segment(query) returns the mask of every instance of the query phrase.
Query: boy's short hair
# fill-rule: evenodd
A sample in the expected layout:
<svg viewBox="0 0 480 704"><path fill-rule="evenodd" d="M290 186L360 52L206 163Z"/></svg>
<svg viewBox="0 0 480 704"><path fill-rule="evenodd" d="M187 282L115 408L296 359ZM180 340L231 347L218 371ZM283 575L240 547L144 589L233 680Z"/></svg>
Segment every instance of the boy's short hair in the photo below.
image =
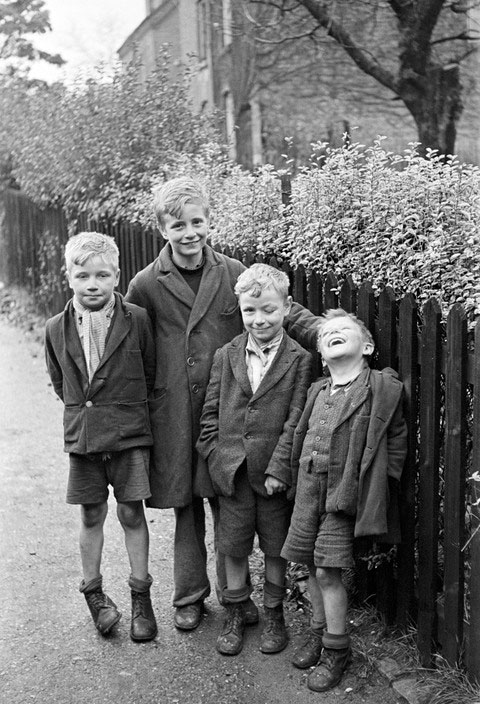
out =
<svg viewBox="0 0 480 704"><path fill-rule="evenodd" d="M70 271L73 265L83 265L90 258L94 256L99 256L111 265L117 271L119 267L119 249L113 237L97 232L82 232L69 238L65 247L65 260L67 271Z"/></svg>
<svg viewBox="0 0 480 704"><path fill-rule="evenodd" d="M364 322L355 315L347 312L341 308L327 310L320 318L317 330L318 330L318 341L320 338L323 327L326 323L336 318L345 317L350 318L359 328L361 332L363 340L371 344L375 347L374 339L370 331Z"/></svg>
<svg viewBox="0 0 480 704"><path fill-rule="evenodd" d="M288 297L289 285L289 279L286 273L269 265L258 263L253 265L240 274L237 280L234 290L237 296L243 293L248 293L255 298L259 297L264 290L268 288L272 288L278 292L286 302Z"/></svg>
<svg viewBox="0 0 480 704"><path fill-rule="evenodd" d="M204 189L200 183L192 178L184 176L172 179L153 189L153 208L160 228L162 229L164 225L164 218L167 214L176 218L180 217L182 211L186 204L193 203L199 203L202 207L207 218L209 215L209 203L207 195Z"/></svg>

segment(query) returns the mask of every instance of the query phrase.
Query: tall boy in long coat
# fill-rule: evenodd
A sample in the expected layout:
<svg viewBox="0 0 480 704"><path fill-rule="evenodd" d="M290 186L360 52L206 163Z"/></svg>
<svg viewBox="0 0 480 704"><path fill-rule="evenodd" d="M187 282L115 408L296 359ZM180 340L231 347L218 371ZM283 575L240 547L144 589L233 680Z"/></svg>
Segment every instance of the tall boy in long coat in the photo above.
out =
<svg viewBox="0 0 480 704"><path fill-rule="evenodd" d="M214 352L242 332L242 322L234 288L236 280L245 267L238 261L216 252L206 244L209 221L209 205L202 188L192 178L180 177L167 182L154 193L154 205L160 231L167 242L156 260L136 275L130 285L125 299L147 309L155 328L157 367L153 400L149 406L154 443L151 471L151 496L147 505L157 508L174 507L176 520L174 550L174 586L175 626L187 630L199 625L204 599L211 593L206 564L204 497L209 498L215 519L216 513L215 495L204 460L198 456L195 447L199 432L199 423ZM315 349L317 317L297 304L293 304L285 326L288 333L307 349ZM253 623L259 618L252 602L247 619ZM224 576L220 568L217 579L224 584Z"/></svg>

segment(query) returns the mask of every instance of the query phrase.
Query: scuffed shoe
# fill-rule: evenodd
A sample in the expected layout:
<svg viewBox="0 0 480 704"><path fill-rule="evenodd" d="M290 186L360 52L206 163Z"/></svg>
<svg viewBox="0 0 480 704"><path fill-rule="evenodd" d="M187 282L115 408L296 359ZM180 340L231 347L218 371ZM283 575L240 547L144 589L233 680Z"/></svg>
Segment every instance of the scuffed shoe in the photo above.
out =
<svg viewBox="0 0 480 704"><path fill-rule="evenodd" d="M294 666L300 669L307 669L318 664L321 654L323 646L322 640L323 632L323 628L317 630L310 628L307 632L303 643L295 653L291 661Z"/></svg>
<svg viewBox="0 0 480 704"><path fill-rule="evenodd" d="M149 641L154 639L157 634L157 625L151 602L150 591L140 592L131 589L132 607L132 614L130 636L133 641Z"/></svg>
<svg viewBox="0 0 480 704"><path fill-rule="evenodd" d="M257 606L251 598L247 598L249 599L243 604L245 613L246 625L256 625L259 621L259 612Z"/></svg>
<svg viewBox="0 0 480 704"><path fill-rule="evenodd" d="M103 592L102 585L102 576L87 583L83 581L80 585L80 590L84 595L97 630L104 636L108 635L112 628L121 618L121 614L118 610L116 604Z"/></svg>
<svg viewBox="0 0 480 704"><path fill-rule="evenodd" d="M175 607L174 624L179 630L194 630L200 623L203 610L203 601L197 601L197 602L183 606Z"/></svg>
<svg viewBox="0 0 480 704"><path fill-rule="evenodd" d="M243 645L243 637L246 621L244 603L226 603L227 615L220 636L217 638L216 647L219 653L223 655L236 655L241 652Z"/></svg>
<svg viewBox="0 0 480 704"><path fill-rule="evenodd" d="M340 682L347 665L351 652L350 648L339 650L324 648L323 649L319 665L308 675L307 682L308 689L318 692L323 692L333 688Z"/></svg>
<svg viewBox="0 0 480 704"><path fill-rule="evenodd" d="M273 608L264 607L265 617L265 625L261 636L260 651L267 654L273 654L281 651L287 646L288 640L288 636L285 623L283 609L283 604Z"/></svg>

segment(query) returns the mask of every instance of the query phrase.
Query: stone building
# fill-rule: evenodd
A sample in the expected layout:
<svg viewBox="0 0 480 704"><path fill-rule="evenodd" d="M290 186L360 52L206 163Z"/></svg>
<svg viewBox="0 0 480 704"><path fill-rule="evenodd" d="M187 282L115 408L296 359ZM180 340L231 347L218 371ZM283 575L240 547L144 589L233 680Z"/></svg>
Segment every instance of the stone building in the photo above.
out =
<svg viewBox="0 0 480 704"><path fill-rule="evenodd" d="M286 150L284 137L291 137L292 157L305 158L311 142L327 141L336 146L345 130L355 128L353 140L368 144L379 135L388 135L387 148L400 153L410 142L418 140L413 120L404 106L373 80L352 68L342 49L331 42L324 55L323 72L330 71L328 85L320 71L308 74L288 70L288 60L283 59L283 78L271 80L274 73L251 38L251 32L235 0L146 0L146 17L118 50L122 62L131 59L136 51L140 55L145 75L154 67L156 54L167 44L174 63L179 65L194 62L196 68L192 84L192 99L196 110L222 109L224 116L224 131L232 158L249 168L264 162L279 163L279 155ZM464 110L459 123L455 150L461 160L480 164L480 51L470 55L464 86ZM480 35L480 6L470 13L468 31ZM357 87L376 99L363 101L354 93ZM301 63L301 47L291 61Z"/></svg>

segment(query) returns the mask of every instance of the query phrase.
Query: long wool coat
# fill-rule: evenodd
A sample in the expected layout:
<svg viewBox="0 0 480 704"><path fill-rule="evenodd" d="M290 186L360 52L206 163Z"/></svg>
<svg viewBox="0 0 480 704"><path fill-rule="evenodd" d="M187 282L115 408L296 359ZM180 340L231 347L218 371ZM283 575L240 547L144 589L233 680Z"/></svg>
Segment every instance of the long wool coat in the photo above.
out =
<svg viewBox="0 0 480 704"><path fill-rule="evenodd" d="M152 496L148 501L149 506L160 508L189 506L194 496L207 497L214 495L205 460L196 453L195 446L199 433L199 423L214 354L217 349L241 333L243 327L234 286L239 275L245 268L240 262L206 247L204 270L199 290L196 297L171 260L171 248L168 243L161 251L157 259L134 277L129 286L126 299L147 309L155 328L157 361L157 367L153 399L150 403L150 416L154 438L150 479ZM300 306L294 304L286 329L305 347L315 349L317 318Z"/></svg>
<svg viewBox="0 0 480 704"><path fill-rule="evenodd" d="M288 485L292 484L290 460L294 430L303 410L310 381L312 361L311 355L285 334L279 348L257 390L253 392L249 381L245 353L248 334L244 333L216 352L202 415L200 436L197 447L201 455L208 460L209 472L216 492L221 495L232 496L234 492L234 478L237 470L246 459L250 485L259 495L268 496L264 484L267 475L272 475Z"/></svg>
<svg viewBox="0 0 480 704"><path fill-rule="evenodd" d="M402 402L403 385L394 370L387 368L382 371L370 370L362 394L358 396L356 404L348 404L338 421L332 434L328 464L334 468L339 458L346 457L342 480L333 495L327 493L326 510L330 512L341 511L355 516L355 537L368 536L382 536L382 542L396 543L400 541L400 532L398 521L397 495L392 496L392 490L396 489L401 476L407 451L407 429L403 415ZM308 428L308 422L317 396L328 380L321 379L310 387L304 410L294 434L292 453L293 484L296 484L302 447ZM361 407L370 396L371 401L370 414L362 414Z"/></svg>
<svg viewBox="0 0 480 704"><path fill-rule="evenodd" d="M155 369L155 350L151 322L143 309L124 302L120 294L116 294L115 312L108 332L104 354L90 383L84 353L76 325L72 300L68 302L63 312L47 320L45 342L47 367L51 378L54 390L64 403L64 448L66 452L84 454L123 450L131 447L150 446L152 442L148 412L147 395L153 386Z"/></svg>

